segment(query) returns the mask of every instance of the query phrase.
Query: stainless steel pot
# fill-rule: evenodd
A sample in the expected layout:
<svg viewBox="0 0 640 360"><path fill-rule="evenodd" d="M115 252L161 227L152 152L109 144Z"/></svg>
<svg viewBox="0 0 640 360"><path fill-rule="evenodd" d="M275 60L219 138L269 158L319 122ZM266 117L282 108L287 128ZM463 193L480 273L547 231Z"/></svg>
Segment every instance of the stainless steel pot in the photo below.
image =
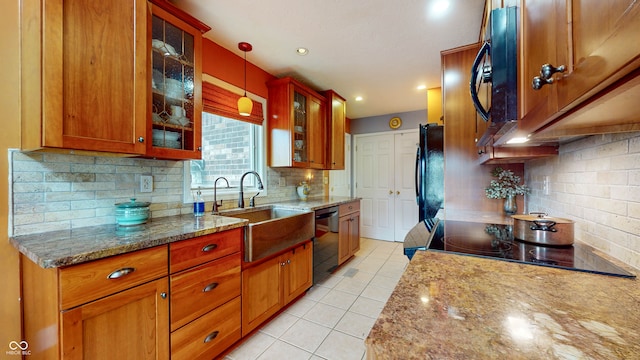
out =
<svg viewBox="0 0 640 360"><path fill-rule="evenodd" d="M550 217L545 213L533 212L526 215L512 215L514 222L514 238L528 242L545 245L561 246L574 244L574 220L554 217Z"/></svg>

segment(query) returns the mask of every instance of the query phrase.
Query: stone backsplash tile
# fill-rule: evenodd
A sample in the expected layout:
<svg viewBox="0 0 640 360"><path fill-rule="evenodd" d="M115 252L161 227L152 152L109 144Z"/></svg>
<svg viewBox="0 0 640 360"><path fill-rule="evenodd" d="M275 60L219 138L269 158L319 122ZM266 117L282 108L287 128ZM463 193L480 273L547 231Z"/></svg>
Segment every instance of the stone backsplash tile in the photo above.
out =
<svg viewBox="0 0 640 360"><path fill-rule="evenodd" d="M640 132L629 133L596 135L561 144L558 156L530 161L525 164L525 180L534 189L527 199L527 211L544 211L554 216L565 217L575 220L576 237L636 268L640 268ZM544 176L549 176L551 181L551 195L543 195L542 188Z"/></svg>
<svg viewBox="0 0 640 360"><path fill-rule="evenodd" d="M10 153L12 158L11 191L12 223L10 234L21 235L99 225L115 224L115 204L132 198L150 202L151 217L155 218L192 213L192 203L183 203L183 161L74 155L40 152L26 153L15 151ZM312 195L322 195L322 171L305 169L267 168L267 194L261 194L256 199L257 204L292 200L297 198L296 185L311 176ZM140 175L152 175L154 182L153 193L140 193L139 188ZM236 208L237 198L230 200L228 194L221 209ZM206 198L205 210L210 211L212 207L212 199ZM283 177L285 186L280 186Z"/></svg>

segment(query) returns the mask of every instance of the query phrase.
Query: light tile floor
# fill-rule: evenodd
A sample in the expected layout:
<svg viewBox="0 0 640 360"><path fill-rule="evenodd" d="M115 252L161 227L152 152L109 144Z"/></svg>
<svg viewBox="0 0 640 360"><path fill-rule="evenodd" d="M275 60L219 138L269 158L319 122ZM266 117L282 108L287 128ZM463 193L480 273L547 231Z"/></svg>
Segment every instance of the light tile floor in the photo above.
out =
<svg viewBox="0 0 640 360"><path fill-rule="evenodd" d="M253 335L226 357L227 360L308 359L327 359L331 360L352 359L360 360L365 358L365 348L364 341L409 262L403 254L403 244L362 238L361 245L355 256L324 281L314 286L299 300Z"/></svg>

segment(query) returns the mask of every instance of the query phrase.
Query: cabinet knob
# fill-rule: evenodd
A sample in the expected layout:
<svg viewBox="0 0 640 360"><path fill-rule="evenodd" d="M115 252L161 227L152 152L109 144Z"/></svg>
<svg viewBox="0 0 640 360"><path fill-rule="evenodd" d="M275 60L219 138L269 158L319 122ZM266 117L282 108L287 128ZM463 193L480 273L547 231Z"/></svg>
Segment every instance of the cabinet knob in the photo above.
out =
<svg viewBox="0 0 640 360"><path fill-rule="evenodd" d="M555 67L550 64L543 64L540 71L540 77L544 79L549 79L556 73L561 73L565 71L566 69L565 65L560 65L559 67Z"/></svg>
<svg viewBox="0 0 640 360"><path fill-rule="evenodd" d="M397 191L396 194L399 195L400 195L400 191Z"/></svg>
<svg viewBox="0 0 640 360"><path fill-rule="evenodd" d="M160 295L162 299L166 299L167 298L167 294L166 292L162 292Z"/></svg>
<svg viewBox="0 0 640 360"><path fill-rule="evenodd" d="M540 71L540 76L534 77L532 81L532 88L535 90L539 90L545 85L549 84L553 84L554 82L553 74L557 73L561 73L565 71L566 67L562 65L558 67L555 67L549 64L543 64Z"/></svg>
<svg viewBox="0 0 640 360"><path fill-rule="evenodd" d="M199 146L197 149L197 151L202 151L202 146Z"/></svg>
<svg viewBox="0 0 640 360"><path fill-rule="evenodd" d="M389 190L389 195L392 195L393 193L393 191L391 190Z"/></svg>
<svg viewBox="0 0 640 360"><path fill-rule="evenodd" d="M144 143L144 137L140 136L138 139L139 144L140 143Z"/></svg>

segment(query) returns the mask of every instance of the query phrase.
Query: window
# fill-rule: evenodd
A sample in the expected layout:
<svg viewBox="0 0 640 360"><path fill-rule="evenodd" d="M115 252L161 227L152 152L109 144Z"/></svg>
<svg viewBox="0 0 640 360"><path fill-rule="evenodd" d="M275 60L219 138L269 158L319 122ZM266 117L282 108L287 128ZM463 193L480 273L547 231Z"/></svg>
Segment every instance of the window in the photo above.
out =
<svg viewBox="0 0 640 360"><path fill-rule="evenodd" d="M202 115L202 160L185 161L184 176L184 203L191 202L196 191L201 189L206 201L213 201L214 181L220 177L227 178L231 189L227 189L227 183L221 178L217 183L217 200L235 198L239 192L240 180L243 174L249 171L256 171L261 177L265 190L257 190L257 180L255 176L246 176L243 183L245 194L260 191L266 195L266 161L264 147L264 128L255 121L251 122L242 121L231 117L240 115L230 113L229 97L234 95L233 104L234 109L238 96L216 84L215 88L209 83L206 90L203 83L203 99L205 111ZM259 111L261 116L263 102L257 102Z"/></svg>
<svg viewBox="0 0 640 360"><path fill-rule="evenodd" d="M190 171L191 177L191 189L203 188L201 189L213 188L215 179L222 176L228 180L230 186L238 188L241 176L248 171L256 171L261 174L260 155L262 126L236 120L205 112L202 116L202 160L191 161ZM258 186L255 176L247 176L244 182L245 189ZM226 183L222 179L218 181L219 188L226 187Z"/></svg>

